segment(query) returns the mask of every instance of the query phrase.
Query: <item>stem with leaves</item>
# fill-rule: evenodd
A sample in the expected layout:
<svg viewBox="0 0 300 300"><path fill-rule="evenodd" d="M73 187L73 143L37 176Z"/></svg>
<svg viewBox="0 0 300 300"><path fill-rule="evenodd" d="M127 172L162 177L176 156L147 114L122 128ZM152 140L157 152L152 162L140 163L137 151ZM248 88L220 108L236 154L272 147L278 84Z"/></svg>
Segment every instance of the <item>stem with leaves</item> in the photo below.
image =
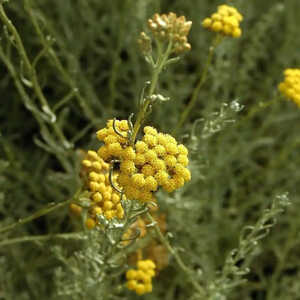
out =
<svg viewBox="0 0 300 300"><path fill-rule="evenodd" d="M170 54L171 54L173 43L170 41L165 51L166 52L162 52L158 42L158 58L155 64L151 58L152 73L152 77L148 92L146 96L142 100L140 104L140 109L137 116L133 129L130 140L130 145L134 145L137 136L140 128L144 121L148 112L150 106L152 102L152 97L155 92L160 73L163 69L168 63L168 59Z"/></svg>
<svg viewBox="0 0 300 300"><path fill-rule="evenodd" d="M24 78L23 83L33 88L34 91L42 107L43 114L46 116L46 119L52 128L59 139L62 145L66 148L70 148L71 144L67 140L57 123L55 114L51 110L47 100L43 93L42 89L39 83L36 71L33 65L30 61L24 46L21 38L16 28L12 22L6 14L2 3L0 3L0 18L12 36L11 40L13 44L16 48L18 52L21 59L21 68L23 63L28 77L29 75L29 81Z"/></svg>
<svg viewBox="0 0 300 300"><path fill-rule="evenodd" d="M51 212L65 206L79 197L81 190L80 188L74 195L71 199L66 200L62 202L49 204L48 206L41 209L29 216L18 220L18 221L9 225L0 228L0 234L13 230L19 226L25 224L34 220Z"/></svg>

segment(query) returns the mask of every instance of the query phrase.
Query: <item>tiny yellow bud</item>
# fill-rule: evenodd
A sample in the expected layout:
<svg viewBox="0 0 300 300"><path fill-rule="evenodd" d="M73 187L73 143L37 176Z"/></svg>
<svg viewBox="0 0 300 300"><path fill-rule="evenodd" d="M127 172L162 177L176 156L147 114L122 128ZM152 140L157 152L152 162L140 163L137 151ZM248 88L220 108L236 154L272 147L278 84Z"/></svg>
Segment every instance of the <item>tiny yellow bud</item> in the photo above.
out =
<svg viewBox="0 0 300 300"><path fill-rule="evenodd" d="M242 32L243 31L239 28L235 28L232 33L232 36L235 38L239 38L241 36Z"/></svg>
<svg viewBox="0 0 300 300"><path fill-rule="evenodd" d="M145 164L146 160L144 154L139 153L137 154L136 155L135 159L135 163L137 166L141 166Z"/></svg>
<svg viewBox="0 0 300 300"><path fill-rule="evenodd" d="M97 206L93 208L92 213L96 215L99 215L103 213L101 207Z"/></svg>
<svg viewBox="0 0 300 300"><path fill-rule="evenodd" d="M83 166L87 167L91 167L92 166L92 162L88 160L83 160L82 163Z"/></svg>
<svg viewBox="0 0 300 300"><path fill-rule="evenodd" d="M155 175L156 176L154 176L156 180L159 185L162 185L166 184L167 180L168 181L169 176L167 172L160 170L162 171L158 171Z"/></svg>
<svg viewBox="0 0 300 300"><path fill-rule="evenodd" d="M87 218L85 222L85 224L88 229L92 229L96 226L96 222L91 218Z"/></svg>
<svg viewBox="0 0 300 300"><path fill-rule="evenodd" d="M137 153L141 153L141 154L146 152L148 149L148 147L146 143L142 141L138 141L137 143L136 141L135 148Z"/></svg>
<svg viewBox="0 0 300 300"><path fill-rule="evenodd" d="M144 188L146 191L155 191L157 189L158 185L156 180L153 176L150 176L146 177L145 181Z"/></svg>
<svg viewBox="0 0 300 300"><path fill-rule="evenodd" d="M104 210L109 210L113 207L113 203L110 201L105 201L103 205Z"/></svg>
<svg viewBox="0 0 300 300"><path fill-rule="evenodd" d="M122 158L125 160L134 160L136 156L135 152L131 146L130 146L128 147L127 147L124 149L123 150L121 153Z"/></svg>
<svg viewBox="0 0 300 300"><path fill-rule="evenodd" d="M103 198L100 192L97 192L93 194L92 198L96 203L101 202Z"/></svg>
<svg viewBox="0 0 300 300"><path fill-rule="evenodd" d="M155 174L155 170L154 169L151 165L147 164L143 166L141 172L142 170L142 172L146 177L149 176L153 176Z"/></svg>
<svg viewBox="0 0 300 300"><path fill-rule="evenodd" d="M125 160L120 164L120 168L121 172L128 175L132 175L135 171L136 169L133 161L129 160Z"/></svg>
<svg viewBox="0 0 300 300"><path fill-rule="evenodd" d="M221 22L219 21L214 21L212 24L211 28L214 32L218 32L221 31L223 26Z"/></svg>
<svg viewBox="0 0 300 300"><path fill-rule="evenodd" d="M111 201L115 204L120 202L120 196L118 194L114 193L113 193L111 197Z"/></svg>
<svg viewBox="0 0 300 300"><path fill-rule="evenodd" d="M155 146L157 143L157 137L153 135L149 134L145 134L143 138L143 140L150 148Z"/></svg>
<svg viewBox="0 0 300 300"><path fill-rule="evenodd" d="M176 158L172 155L167 155L164 159L165 162L168 167L173 167L175 166L177 162Z"/></svg>
<svg viewBox="0 0 300 300"><path fill-rule="evenodd" d="M97 132L96 134L98 139L101 141L105 140L104 139L107 135L107 130L108 129L104 128L98 131Z"/></svg>
<svg viewBox="0 0 300 300"><path fill-rule="evenodd" d="M147 134L156 136L157 134L157 130L154 128L150 126L146 126L145 128L144 126L144 133Z"/></svg>
<svg viewBox="0 0 300 300"><path fill-rule="evenodd" d="M139 173L138 174L134 174L132 177L132 183L138 188L142 188L145 184L145 182L144 175Z"/></svg>
<svg viewBox="0 0 300 300"><path fill-rule="evenodd" d="M155 151L153 150L148 150L145 154L145 158L147 162L151 162L156 159L157 159L157 155Z"/></svg>
<svg viewBox="0 0 300 300"><path fill-rule="evenodd" d="M69 208L72 214L77 215L75 216L80 216L82 211L82 207L79 206L79 205L72 203L69 205Z"/></svg>

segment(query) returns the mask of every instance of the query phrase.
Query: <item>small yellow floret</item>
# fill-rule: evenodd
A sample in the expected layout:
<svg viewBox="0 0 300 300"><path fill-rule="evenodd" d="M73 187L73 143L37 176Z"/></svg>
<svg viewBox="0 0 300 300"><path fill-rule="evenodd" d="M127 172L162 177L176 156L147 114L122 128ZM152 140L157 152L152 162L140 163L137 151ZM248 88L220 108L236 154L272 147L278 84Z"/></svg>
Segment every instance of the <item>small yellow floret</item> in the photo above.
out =
<svg viewBox="0 0 300 300"><path fill-rule="evenodd" d="M136 141L135 148L137 153L141 153L141 154L146 152L148 149L148 147L146 143L142 141L138 141L137 143Z"/></svg>
<svg viewBox="0 0 300 300"><path fill-rule="evenodd" d="M153 176L155 173L155 171L153 167L149 164L145 164L142 168L141 172L142 170L142 173L146 176Z"/></svg>
<svg viewBox="0 0 300 300"><path fill-rule="evenodd" d="M117 157L120 156L121 153L123 149L122 148L120 144L121 143L116 142L115 143L109 144L108 147L108 153L113 156Z"/></svg>
<svg viewBox="0 0 300 300"><path fill-rule="evenodd" d="M96 226L96 222L91 218L87 218L85 222L85 224L88 229L92 229Z"/></svg>
<svg viewBox="0 0 300 300"><path fill-rule="evenodd" d="M145 184L145 179L143 174L137 173L139 174L134 174L132 177L132 183L138 188L142 188Z"/></svg>
<svg viewBox="0 0 300 300"><path fill-rule="evenodd" d="M98 139L101 141L103 141L105 137L106 137L108 133L107 134L107 130L108 129L104 128L98 131L97 132L96 134Z"/></svg>
<svg viewBox="0 0 300 300"><path fill-rule="evenodd" d="M164 159L165 162L168 167L174 167L176 165L177 161L178 160L174 157L176 156L171 155L167 155Z"/></svg>
<svg viewBox="0 0 300 300"><path fill-rule="evenodd" d="M212 31L217 32L221 31L223 27L222 22L218 21L215 21L213 22L211 27Z"/></svg>
<svg viewBox="0 0 300 300"><path fill-rule="evenodd" d="M157 143L157 137L153 135L149 134L145 134L143 138L143 140L150 148L154 147Z"/></svg>
<svg viewBox="0 0 300 300"><path fill-rule="evenodd" d="M144 188L146 191L154 191L156 190L158 185L156 180L153 176L150 176L146 177L145 181Z"/></svg>
<svg viewBox="0 0 300 300"><path fill-rule="evenodd" d="M135 159L135 161L134 161L137 166L141 166L145 164L146 160L144 154L138 153L137 152Z"/></svg>
<svg viewBox="0 0 300 300"><path fill-rule="evenodd" d="M82 212L82 207L76 204L72 203L69 206L70 212L75 215L78 216L80 216Z"/></svg>
<svg viewBox="0 0 300 300"><path fill-rule="evenodd" d="M130 160L124 160L120 165L120 169L122 173L129 175L132 175L135 171L136 170L134 162Z"/></svg>
<svg viewBox="0 0 300 300"><path fill-rule="evenodd" d="M169 176L167 172L165 171L159 171L154 175L156 176L154 176L156 180L159 185L162 185L166 184L167 180L168 181Z"/></svg>
<svg viewBox="0 0 300 300"><path fill-rule="evenodd" d="M134 160L136 156L135 152L131 146L129 146L124 149L123 150L121 154L121 157L125 160Z"/></svg>
<svg viewBox="0 0 300 300"><path fill-rule="evenodd" d="M97 202L101 202L103 198L100 192L97 192L93 194L92 198L97 204Z"/></svg>
<svg viewBox="0 0 300 300"><path fill-rule="evenodd" d="M205 28L209 28L211 26L212 22L213 21L209 18L205 18L202 22L202 26Z"/></svg>
<svg viewBox="0 0 300 300"><path fill-rule="evenodd" d="M150 126L146 126L145 128L144 126L144 133L147 134L151 135L156 136L158 133L156 129Z"/></svg>
<svg viewBox="0 0 300 300"><path fill-rule="evenodd" d="M156 158L157 160L157 155L155 151L153 150L148 150L145 154L145 158L147 162L151 162L155 160Z"/></svg>

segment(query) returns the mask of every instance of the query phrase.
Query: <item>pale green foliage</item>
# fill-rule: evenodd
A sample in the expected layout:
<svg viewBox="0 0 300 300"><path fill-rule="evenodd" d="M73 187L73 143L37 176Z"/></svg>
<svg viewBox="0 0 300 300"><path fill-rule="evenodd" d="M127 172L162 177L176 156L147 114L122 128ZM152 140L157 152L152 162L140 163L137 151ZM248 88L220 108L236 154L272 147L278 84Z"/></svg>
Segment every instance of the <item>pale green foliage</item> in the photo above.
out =
<svg viewBox="0 0 300 300"><path fill-rule="evenodd" d="M300 111L291 103L278 99L277 88L285 68L300 66L299 51L300 4L298 0L281 1L237 0L232 2L246 18L242 23L243 35L240 40L226 39L217 49L205 84L201 90L197 105L177 138L189 147L192 181L172 195L158 193L158 199L161 209L167 216L168 241L180 256L198 283L207 291L210 300L237 299L295 300L299 298L300 285L299 238L300 223L299 182L299 141ZM24 59L24 53L10 29L1 22L0 61L1 108L0 113L0 228L29 215L51 202L60 202L71 198L82 184L79 174L81 155L79 149L96 149L99 145L95 137L95 131L103 126L107 119L115 117L127 119L130 113L135 112L144 83L149 77L149 69L138 49L136 42L139 32L146 29L146 20L156 12L174 11L179 15L184 14L193 24L189 39L193 49L178 61L161 74L158 93L171 99L154 106L147 122L163 132L171 132L185 107L205 63L212 35L201 27L201 21L215 10L220 1L158 1L140 0L108 1L89 0L11 1L2 3L6 13L17 30L31 66L35 68L37 81ZM121 238L125 225L113 224L116 228L92 232L83 231L82 221L69 217L67 208L63 208L7 233L0 233L0 299L139 299L124 287L124 273L128 267L125 255L148 240L141 240L125 249L112 242ZM169 265L153 281L153 293L142 297L148 299L201 299L174 258L170 256ZM284 195L287 190L292 204L276 221L287 201ZM11 240L20 237L33 237L29 240ZM37 94L39 88L45 97Z"/></svg>

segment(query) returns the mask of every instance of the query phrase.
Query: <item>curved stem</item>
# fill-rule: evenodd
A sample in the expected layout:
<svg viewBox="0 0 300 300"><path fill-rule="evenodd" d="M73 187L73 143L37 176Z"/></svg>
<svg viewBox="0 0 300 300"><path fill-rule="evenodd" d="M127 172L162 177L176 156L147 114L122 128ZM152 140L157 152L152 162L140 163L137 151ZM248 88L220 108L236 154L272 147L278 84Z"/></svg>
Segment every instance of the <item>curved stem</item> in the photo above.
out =
<svg viewBox="0 0 300 300"><path fill-rule="evenodd" d="M161 242L174 257L177 263L182 270L184 272L185 272L189 279L191 283L197 291L201 296L205 296L206 293L203 287L194 279L194 275L192 271L186 266L177 252L172 247L166 238L165 238L156 222L153 218L149 212L146 213L146 214L151 223L156 224L153 226L157 236Z"/></svg>
<svg viewBox="0 0 300 300"><path fill-rule="evenodd" d="M188 104L184 110L181 115L178 123L173 132L174 135L182 126L187 119L190 113L194 107L196 102L198 98L199 92L201 88L205 82L207 78L208 71L211 64L215 49L220 42L222 37L218 35L217 35L215 39L213 40L212 44L209 48L209 51L207 60L198 82L196 86L193 91L192 95Z"/></svg>
<svg viewBox="0 0 300 300"><path fill-rule="evenodd" d="M55 234L40 235L30 236L26 236L15 238L0 241L0 247L3 246L15 244L20 243L29 242L42 241L46 241L56 239L61 239L68 240L72 239L77 240L83 240L88 239L88 237L83 235L82 236L80 231L75 233L71 233Z"/></svg>
<svg viewBox="0 0 300 300"><path fill-rule="evenodd" d="M157 81L158 83L159 76L164 66L166 65L167 61L172 49L172 42L169 42L168 46L166 50L163 54L159 55L156 63L154 69L153 67L151 83L149 89L149 91L145 99L139 112L138 113L136 121L134 125L130 143L133 147L138 133L141 126L144 121L148 108L151 102L151 97L154 93L157 86Z"/></svg>
<svg viewBox="0 0 300 300"><path fill-rule="evenodd" d="M42 107L42 111L48 115L51 114L51 119L50 123L53 129L57 136L65 147L69 147L69 143L66 139L62 131L56 122L56 118L50 108L47 100L43 93L43 92L39 83L36 71L30 61L24 46L21 38L16 28L12 22L6 14L2 4L0 2L0 18L5 26L6 26L12 35L15 42L15 45L24 64L36 95L40 102Z"/></svg>
<svg viewBox="0 0 300 300"><path fill-rule="evenodd" d="M20 219L16 222L6 226L0 228L0 233L2 233L10 231L14 229L19 226L32 221L53 211L63 207L70 203L75 198L77 198L80 192L80 190L75 193L75 194L72 198L62 202L58 203L52 203L46 207L39 210L33 214L29 216L22 219Z"/></svg>

